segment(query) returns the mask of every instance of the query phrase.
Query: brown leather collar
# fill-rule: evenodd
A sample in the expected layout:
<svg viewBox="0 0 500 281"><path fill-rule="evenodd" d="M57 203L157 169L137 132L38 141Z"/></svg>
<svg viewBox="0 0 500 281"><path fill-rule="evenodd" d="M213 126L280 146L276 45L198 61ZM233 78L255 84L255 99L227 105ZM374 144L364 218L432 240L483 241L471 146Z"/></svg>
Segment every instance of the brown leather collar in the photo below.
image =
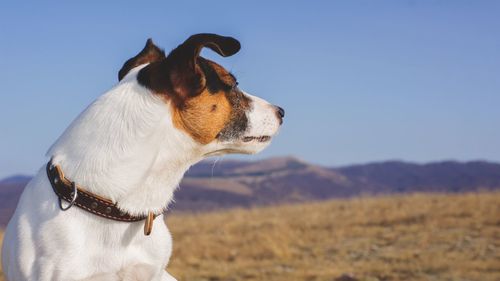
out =
<svg viewBox="0 0 500 281"><path fill-rule="evenodd" d="M51 159L46 167L48 178L54 191L58 197L61 210L66 211L72 206L75 205L82 209L99 216L117 221L128 222L135 222L145 220L144 230L144 234L148 235L152 232L153 222L156 216L151 212L146 216L134 216L124 212L117 208L115 203L110 200L87 191L78 186L73 182L64 177L64 173L59 165L53 165ZM64 207L63 208L62 199L68 202L68 206Z"/></svg>

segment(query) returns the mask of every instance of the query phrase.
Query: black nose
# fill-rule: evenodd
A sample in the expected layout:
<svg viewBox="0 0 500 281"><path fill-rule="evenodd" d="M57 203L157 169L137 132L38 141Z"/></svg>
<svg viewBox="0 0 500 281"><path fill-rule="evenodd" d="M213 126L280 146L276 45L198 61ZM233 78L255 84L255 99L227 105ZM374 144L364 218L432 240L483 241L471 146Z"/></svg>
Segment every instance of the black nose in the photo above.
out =
<svg viewBox="0 0 500 281"><path fill-rule="evenodd" d="M280 126L283 122L283 119L285 115L285 113L284 109L278 106L274 106L276 107L276 115L279 120L279 121Z"/></svg>
<svg viewBox="0 0 500 281"><path fill-rule="evenodd" d="M275 107L277 107L277 111L280 117L283 118L284 118L285 114L285 110L282 108L278 106Z"/></svg>

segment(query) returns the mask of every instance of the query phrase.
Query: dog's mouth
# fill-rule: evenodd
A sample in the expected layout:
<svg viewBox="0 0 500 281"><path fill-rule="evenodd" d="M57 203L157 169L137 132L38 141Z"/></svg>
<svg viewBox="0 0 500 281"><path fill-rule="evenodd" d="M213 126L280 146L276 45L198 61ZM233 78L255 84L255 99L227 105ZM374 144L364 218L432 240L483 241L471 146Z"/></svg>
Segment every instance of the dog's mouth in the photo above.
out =
<svg viewBox="0 0 500 281"><path fill-rule="evenodd" d="M246 143L249 142L253 141L262 142L268 142L271 138L270 136L266 135L262 136L247 136L243 137L242 141Z"/></svg>
<svg viewBox="0 0 500 281"><path fill-rule="evenodd" d="M270 143L272 137L268 135L264 135L260 136L247 136L240 138L235 142L231 142L226 144L228 147L221 148L204 154L205 157L212 156L237 153L240 154L255 154L261 150Z"/></svg>

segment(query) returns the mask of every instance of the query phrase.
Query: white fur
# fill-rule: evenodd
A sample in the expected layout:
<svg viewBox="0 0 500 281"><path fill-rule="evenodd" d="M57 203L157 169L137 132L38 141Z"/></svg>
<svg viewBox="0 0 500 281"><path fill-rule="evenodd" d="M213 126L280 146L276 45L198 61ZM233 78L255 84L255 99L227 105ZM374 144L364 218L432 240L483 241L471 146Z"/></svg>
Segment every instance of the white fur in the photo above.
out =
<svg viewBox="0 0 500 281"><path fill-rule="evenodd" d="M157 213L164 211L172 200L173 194L186 170L192 165L208 155L232 152L257 153L270 143L244 143L239 140L223 143L216 141L204 146L197 143L185 133L175 128L172 122L170 108L162 99L137 83L136 74L144 65L132 70L119 84L99 98L84 111L78 117L49 150L48 156L63 169L65 176L88 190L117 202L119 208L131 214L146 214L150 211ZM9 223L5 234L2 255L3 269L8 281L15 281L138 280L176 280L165 271L172 249L171 237L162 216L155 218L153 230L150 236L143 236L143 222L127 223L113 221L96 216L76 207L64 212L59 209L56 197L47 178L44 165L30 183L26 186L14 215ZM250 125L247 133L257 135L273 135L277 132L279 125L272 106L260 99L251 96L253 107L248 114Z"/></svg>

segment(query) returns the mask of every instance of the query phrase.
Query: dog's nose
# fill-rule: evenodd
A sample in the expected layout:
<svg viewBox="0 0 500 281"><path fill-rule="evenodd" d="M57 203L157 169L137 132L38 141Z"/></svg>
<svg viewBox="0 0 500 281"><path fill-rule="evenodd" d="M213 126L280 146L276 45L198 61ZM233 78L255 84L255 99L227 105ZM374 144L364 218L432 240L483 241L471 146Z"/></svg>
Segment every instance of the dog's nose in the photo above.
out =
<svg viewBox="0 0 500 281"><path fill-rule="evenodd" d="M283 124L283 119L285 115L285 111L282 107L276 106L275 105L276 109L276 114L279 120L281 126L282 122Z"/></svg>
<svg viewBox="0 0 500 281"><path fill-rule="evenodd" d="M284 118L285 114L285 111L282 107L276 106L278 111L279 116L282 118Z"/></svg>

